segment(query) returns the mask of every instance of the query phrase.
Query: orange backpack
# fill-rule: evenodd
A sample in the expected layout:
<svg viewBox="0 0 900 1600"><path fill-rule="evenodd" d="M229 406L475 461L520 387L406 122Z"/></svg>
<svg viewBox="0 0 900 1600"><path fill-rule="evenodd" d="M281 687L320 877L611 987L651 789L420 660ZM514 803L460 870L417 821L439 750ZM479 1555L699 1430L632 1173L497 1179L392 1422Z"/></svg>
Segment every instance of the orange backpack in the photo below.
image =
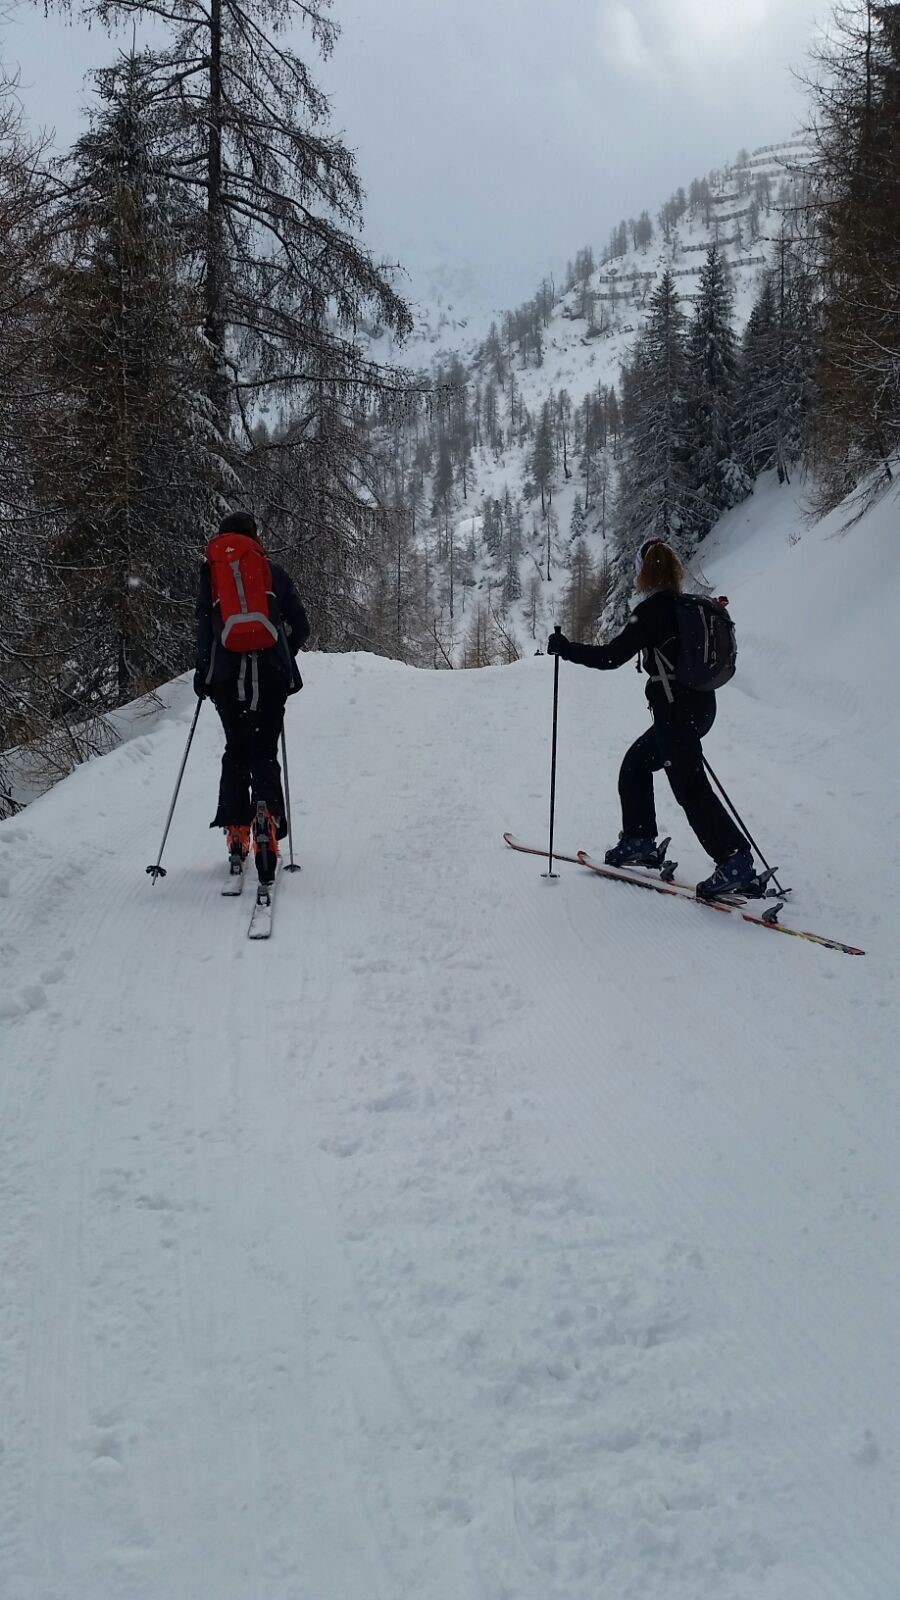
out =
<svg viewBox="0 0 900 1600"><path fill-rule="evenodd" d="M256 540L243 534L226 533L215 536L208 544L206 554L209 565L213 607L218 609L223 647L231 652L246 653L267 649L278 643L278 630L272 618L273 592L271 570L264 552Z"/></svg>

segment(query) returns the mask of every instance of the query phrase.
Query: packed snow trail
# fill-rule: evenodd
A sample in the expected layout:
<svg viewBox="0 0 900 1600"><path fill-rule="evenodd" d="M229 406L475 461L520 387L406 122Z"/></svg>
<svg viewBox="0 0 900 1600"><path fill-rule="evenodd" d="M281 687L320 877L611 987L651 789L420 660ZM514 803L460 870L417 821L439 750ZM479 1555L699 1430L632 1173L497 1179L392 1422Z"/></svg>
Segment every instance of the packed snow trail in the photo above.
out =
<svg viewBox="0 0 900 1600"><path fill-rule="evenodd" d="M900 1321L897 825L900 815L896 738L879 747L856 703L794 675L777 703L769 674L778 643L761 634L707 744L710 759L797 888L804 924L855 937L868 951L860 962L623 889L563 863L557 883L501 843L504 827L538 840L546 827L552 669L545 659L471 673L422 673L369 657L309 657L288 724L298 876L282 878L272 941L247 941L247 901L222 899L222 836L210 832L221 740L213 711L204 707L158 886L143 874L155 852L194 703L185 682L169 690L170 712L0 828L0 1242L0 1592L6 1600L764 1600L896 1600L900 1555L896 1331ZM622 748L645 723L639 678L562 666L557 841L599 852L616 833L615 772ZM682 873L707 866L666 793L659 821L674 834Z"/></svg>

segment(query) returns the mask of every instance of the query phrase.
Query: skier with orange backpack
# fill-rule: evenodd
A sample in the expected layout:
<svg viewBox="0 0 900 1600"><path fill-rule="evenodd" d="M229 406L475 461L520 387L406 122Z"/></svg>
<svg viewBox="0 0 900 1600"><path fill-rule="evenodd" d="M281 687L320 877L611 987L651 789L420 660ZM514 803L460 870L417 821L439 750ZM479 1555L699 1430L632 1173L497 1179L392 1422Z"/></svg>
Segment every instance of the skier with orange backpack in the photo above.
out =
<svg viewBox="0 0 900 1600"><path fill-rule="evenodd" d="M226 735L217 812L210 826L225 829L232 874L240 874L253 843L260 885L273 882L279 854L279 841L287 832L278 753L287 697L303 687L295 657L310 636L310 624L292 581L283 568L268 559L260 543L255 520L248 512L233 512L222 520L217 535L209 542L200 575L197 603L197 646L194 688L199 698L210 697L220 717Z"/></svg>

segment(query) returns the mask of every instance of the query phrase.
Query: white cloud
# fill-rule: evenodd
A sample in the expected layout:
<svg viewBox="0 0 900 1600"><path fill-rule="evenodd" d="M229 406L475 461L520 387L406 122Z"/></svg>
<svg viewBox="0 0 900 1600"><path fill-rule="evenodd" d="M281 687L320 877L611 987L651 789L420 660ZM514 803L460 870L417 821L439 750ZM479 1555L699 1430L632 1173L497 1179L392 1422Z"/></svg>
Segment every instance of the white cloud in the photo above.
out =
<svg viewBox="0 0 900 1600"><path fill-rule="evenodd" d="M649 8L655 12L657 25L666 31L669 41L680 53L722 51L732 58L745 53L752 48L751 33L775 22L777 11L785 9L785 0L652 0Z"/></svg>
<svg viewBox="0 0 900 1600"><path fill-rule="evenodd" d="M598 21L600 51L613 67L640 77L654 77L659 75L659 65L655 63L645 40L641 25L633 7L621 0L604 0Z"/></svg>
<svg viewBox="0 0 900 1600"><path fill-rule="evenodd" d="M709 74L717 63L732 65L755 58L762 44L776 42L798 9L797 0L600 0L597 23L602 56L613 66L634 76L662 81L684 76L690 79ZM799 12L808 20L809 5L803 0Z"/></svg>

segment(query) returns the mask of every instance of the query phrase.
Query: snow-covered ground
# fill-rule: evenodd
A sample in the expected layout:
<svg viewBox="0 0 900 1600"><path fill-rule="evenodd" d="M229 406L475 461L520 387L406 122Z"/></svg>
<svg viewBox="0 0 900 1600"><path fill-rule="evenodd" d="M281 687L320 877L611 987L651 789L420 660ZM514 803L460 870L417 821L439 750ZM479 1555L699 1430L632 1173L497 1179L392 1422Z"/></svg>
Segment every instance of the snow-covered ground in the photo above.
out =
<svg viewBox="0 0 900 1600"><path fill-rule="evenodd" d="M245 939L249 902L220 899L221 840L210 832L220 736L205 707L158 887L147 880L192 712L186 683L147 731L81 770L0 829L0 1595L10 1600L895 1600L900 1590L898 932L897 504L886 502L847 535L834 519L799 537L793 496L767 488L720 525L706 574L730 596L740 632L741 665L707 745L712 762L797 892L792 921L863 944L859 960L565 869L555 885L500 843L504 827L540 842L546 829L552 667L546 657L473 673L422 673L367 656L309 657L288 724L301 876L282 880L270 945ZM622 748L645 724L640 678L630 669L603 675L561 667L558 844L600 848L616 834L615 771ZM685 874L706 865L667 795L660 810Z"/></svg>

